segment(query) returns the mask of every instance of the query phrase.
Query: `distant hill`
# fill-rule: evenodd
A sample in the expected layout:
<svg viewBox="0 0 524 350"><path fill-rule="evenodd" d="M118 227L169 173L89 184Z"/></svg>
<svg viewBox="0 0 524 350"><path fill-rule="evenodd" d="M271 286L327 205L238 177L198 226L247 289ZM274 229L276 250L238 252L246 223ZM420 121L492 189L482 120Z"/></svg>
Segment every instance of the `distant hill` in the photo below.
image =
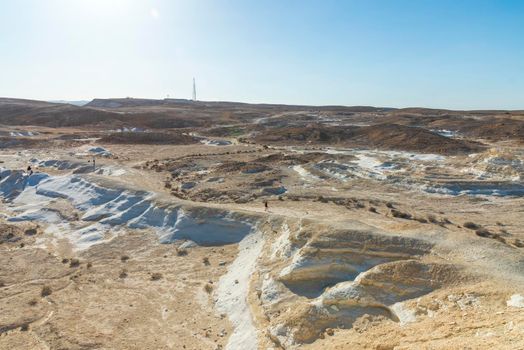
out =
<svg viewBox="0 0 524 350"><path fill-rule="evenodd" d="M205 128L229 126L240 127L248 127L261 133L260 138L270 137L283 138L282 132L292 126L305 127L308 123L323 125L319 130L307 129L312 135L304 135L299 129L296 137L314 138L318 131L318 137L326 138L330 142L341 142L349 137L348 132L358 132L348 125L369 125L375 128L359 129L359 133L366 131L369 135L353 135L350 142L356 142L354 136L367 137L369 142L380 143L383 136L390 144L397 139L399 144L406 143L405 149L409 149L410 137L400 138L399 134L417 137L422 141L427 136L426 143L435 141L435 145L440 145L443 152L448 152L446 147L458 140L442 139L431 130L451 130L465 137L479 138L496 141L513 139L524 143L524 111L455 111L442 109L412 108L399 109L363 106L305 106L274 104L254 104L218 101L195 101L180 99L150 99L128 98L95 99L82 106L75 105L86 101L59 101L50 102L8 98L0 98L0 124L9 125L32 125L54 127L88 126L98 128L111 129L124 126L153 129ZM343 128L331 127L327 125L333 117L347 125ZM462 145L456 142L455 146L462 150ZM390 126L384 129L381 124Z"/></svg>
<svg viewBox="0 0 524 350"><path fill-rule="evenodd" d="M87 100L78 100L74 101L64 100L53 100L51 101L47 101L53 103L65 104L69 104L79 106L83 106L91 102Z"/></svg>
<svg viewBox="0 0 524 350"><path fill-rule="evenodd" d="M118 120L121 116L115 113L76 106L69 104L54 103L39 101L25 100L5 98L0 98L0 123L6 125L35 125L53 127L60 127L89 125L98 123L104 121Z"/></svg>
<svg viewBox="0 0 524 350"><path fill-rule="evenodd" d="M463 140L448 138L422 128L391 124L379 124L370 126L343 126L331 127L320 125L311 125L304 127L270 129L257 135L255 139L258 143L301 144L323 144L353 147L372 147L382 149L400 150L427 153L453 154L477 152L483 148L480 143Z"/></svg>

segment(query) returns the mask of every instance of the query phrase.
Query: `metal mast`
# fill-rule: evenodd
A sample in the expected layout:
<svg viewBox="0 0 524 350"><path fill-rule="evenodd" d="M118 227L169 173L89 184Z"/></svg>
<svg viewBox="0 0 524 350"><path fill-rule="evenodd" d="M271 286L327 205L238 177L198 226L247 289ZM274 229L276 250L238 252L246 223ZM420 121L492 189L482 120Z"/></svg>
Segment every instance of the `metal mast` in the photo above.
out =
<svg viewBox="0 0 524 350"><path fill-rule="evenodd" d="M196 91L196 87L195 78L193 78L193 85L192 100L195 101L197 100Z"/></svg>

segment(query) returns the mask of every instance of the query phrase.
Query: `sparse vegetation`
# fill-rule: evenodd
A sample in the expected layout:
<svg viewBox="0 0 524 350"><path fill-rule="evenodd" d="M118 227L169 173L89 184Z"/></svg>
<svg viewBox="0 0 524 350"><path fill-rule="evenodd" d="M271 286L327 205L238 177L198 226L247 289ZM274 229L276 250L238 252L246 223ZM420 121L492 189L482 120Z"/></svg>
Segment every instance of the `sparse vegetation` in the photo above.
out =
<svg viewBox="0 0 524 350"><path fill-rule="evenodd" d="M46 297L52 294L52 290L50 286L43 286L41 291L41 295L42 297Z"/></svg>
<svg viewBox="0 0 524 350"><path fill-rule="evenodd" d="M153 281L157 281L163 278L163 275L160 273L156 272L151 275L151 280Z"/></svg>
<svg viewBox="0 0 524 350"><path fill-rule="evenodd" d="M392 216L398 218L400 218L408 220L412 218L412 215L408 213L402 212L398 210L394 209L392 209L391 212Z"/></svg>
<svg viewBox="0 0 524 350"><path fill-rule="evenodd" d="M515 239L513 243L515 246L519 248L523 248L524 246L524 240L519 239Z"/></svg>
<svg viewBox="0 0 524 350"><path fill-rule="evenodd" d="M29 330L29 324L27 323L25 323L21 325L20 330L24 332L25 332Z"/></svg>
<svg viewBox="0 0 524 350"><path fill-rule="evenodd" d="M448 218L444 217L443 219L442 217L440 224L443 225L448 225L453 224Z"/></svg>
<svg viewBox="0 0 524 350"><path fill-rule="evenodd" d="M489 230L482 228L480 228L475 231L475 233L476 235L482 237L491 237L492 235L492 234Z"/></svg>
<svg viewBox="0 0 524 350"><path fill-rule="evenodd" d="M439 223L435 215L431 214L429 214L428 213L427 218L430 223L437 224Z"/></svg>
<svg viewBox="0 0 524 350"><path fill-rule="evenodd" d="M477 230L480 229L480 226L472 222L465 222L463 225L463 227L473 230Z"/></svg>
<svg viewBox="0 0 524 350"><path fill-rule="evenodd" d="M211 284L207 283L204 287L204 290L207 292L205 293L211 294L213 290L213 286Z"/></svg>
<svg viewBox="0 0 524 350"><path fill-rule="evenodd" d="M32 236L36 234L37 233L37 229L36 228L33 228L25 230L25 235L30 236Z"/></svg>
<svg viewBox="0 0 524 350"><path fill-rule="evenodd" d="M377 213L377 209L374 207L369 207L369 212L376 213Z"/></svg>
<svg viewBox="0 0 524 350"><path fill-rule="evenodd" d="M328 199L322 196L319 196L318 199L318 201L324 203L328 203L329 201Z"/></svg>
<svg viewBox="0 0 524 350"><path fill-rule="evenodd" d="M420 216L415 216L414 219L415 220L421 223L428 223L428 220Z"/></svg>
<svg viewBox="0 0 524 350"><path fill-rule="evenodd" d="M210 264L209 258L208 257L204 257L203 260L203 264L207 266L211 265Z"/></svg>
<svg viewBox="0 0 524 350"><path fill-rule="evenodd" d="M29 301L28 304L28 305L33 306L37 305L37 303L38 303L36 299L33 299Z"/></svg>
<svg viewBox="0 0 524 350"><path fill-rule="evenodd" d="M122 279L124 279L128 277L128 274L126 270L121 270L120 275L119 273L119 278Z"/></svg>
<svg viewBox="0 0 524 350"><path fill-rule="evenodd" d="M70 267L76 267L80 266L80 262L79 259L73 258L70 261Z"/></svg>
<svg viewBox="0 0 524 350"><path fill-rule="evenodd" d="M124 144L171 144L175 145L192 144L199 142L199 140L191 136L181 133L149 132L133 133L135 132L118 132L103 136L101 142L107 143Z"/></svg>
<svg viewBox="0 0 524 350"><path fill-rule="evenodd" d="M120 258L122 262L126 262L130 259L129 256L125 255L122 255L124 256L120 256L122 257Z"/></svg>
<svg viewBox="0 0 524 350"><path fill-rule="evenodd" d="M188 255L188 250L184 248L178 248L177 246L176 251L177 256L184 256Z"/></svg>
<svg viewBox="0 0 524 350"><path fill-rule="evenodd" d="M67 264L69 261L69 259L65 258L63 258L62 261L63 264Z"/></svg>

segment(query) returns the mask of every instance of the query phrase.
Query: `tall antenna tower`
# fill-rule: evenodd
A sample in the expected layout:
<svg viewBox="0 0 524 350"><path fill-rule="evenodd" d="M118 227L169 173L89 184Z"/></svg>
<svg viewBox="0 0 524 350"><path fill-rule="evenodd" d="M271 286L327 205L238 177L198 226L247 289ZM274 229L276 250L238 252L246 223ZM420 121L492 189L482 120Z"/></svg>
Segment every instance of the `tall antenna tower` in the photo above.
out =
<svg viewBox="0 0 524 350"><path fill-rule="evenodd" d="M197 100L196 89L195 77L194 79L193 77L193 85L192 100L195 101Z"/></svg>

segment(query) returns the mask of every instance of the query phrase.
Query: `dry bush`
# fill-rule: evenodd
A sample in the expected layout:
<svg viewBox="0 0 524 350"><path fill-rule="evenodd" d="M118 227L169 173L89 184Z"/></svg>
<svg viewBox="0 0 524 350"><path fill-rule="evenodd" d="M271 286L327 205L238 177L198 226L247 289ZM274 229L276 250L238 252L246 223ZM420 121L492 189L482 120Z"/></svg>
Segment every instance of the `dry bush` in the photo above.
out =
<svg viewBox="0 0 524 350"><path fill-rule="evenodd" d="M202 261L203 261L204 265L209 266L210 264L209 258L208 257L204 257Z"/></svg>
<svg viewBox="0 0 524 350"><path fill-rule="evenodd" d="M437 224L439 223L435 215L431 214L429 214L428 213L427 218L430 223Z"/></svg>
<svg viewBox="0 0 524 350"><path fill-rule="evenodd" d="M47 286L43 286L41 292L41 296L44 297L48 296L52 294L52 291L51 287Z"/></svg>
<svg viewBox="0 0 524 350"><path fill-rule="evenodd" d="M320 202L324 203L328 203L329 201L328 199L322 196L319 196L317 200Z"/></svg>
<svg viewBox="0 0 524 350"><path fill-rule="evenodd" d="M187 249L181 248L176 248L177 257L178 256L184 256L188 255L188 253Z"/></svg>
<svg viewBox="0 0 524 350"><path fill-rule="evenodd" d="M25 323L21 325L20 330L21 331L23 331L24 332L29 330L29 324L27 323Z"/></svg>
<svg viewBox="0 0 524 350"><path fill-rule="evenodd" d="M524 246L524 241L520 239L515 239L513 243L516 247L521 248L523 248Z"/></svg>
<svg viewBox="0 0 524 350"><path fill-rule="evenodd" d="M80 261L77 259L74 258L70 260L70 267L78 267L80 265Z"/></svg>
<svg viewBox="0 0 524 350"><path fill-rule="evenodd" d="M398 210L394 209L392 209L391 212L392 216L398 218L400 218L408 220L412 218L411 214L402 212Z"/></svg>
<svg viewBox="0 0 524 350"><path fill-rule="evenodd" d="M211 293L213 290L213 286L211 284L207 283L204 287L204 291L205 289L206 293L211 294Z"/></svg>
<svg viewBox="0 0 524 350"><path fill-rule="evenodd" d="M122 270L119 275L119 278L123 279L127 277L128 277L127 271L126 270Z"/></svg>
<svg viewBox="0 0 524 350"><path fill-rule="evenodd" d="M30 306L34 306L38 304L36 303L38 303L36 299L33 299L29 301L28 304Z"/></svg>
<svg viewBox="0 0 524 350"><path fill-rule="evenodd" d="M506 243L506 239L498 234L494 234L493 233L492 238L502 243Z"/></svg>
<svg viewBox="0 0 524 350"><path fill-rule="evenodd" d="M376 213L377 213L377 211L375 207L369 207L369 212Z"/></svg>
<svg viewBox="0 0 524 350"><path fill-rule="evenodd" d="M481 228L475 231L476 235L482 237L486 237L488 238L493 236L493 234L488 230L484 228Z"/></svg>
<svg viewBox="0 0 524 350"><path fill-rule="evenodd" d="M33 228L25 230L25 235L30 236L32 236L36 234L37 233L37 229L36 228Z"/></svg>
<svg viewBox="0 0 524 350"><path fill-rule="evenodd" d="M151 280L153 281L157 281L163 278L162 274L156 272L151 275Z"/></svg>
<svg viewBox="0 0 524 350"><path fill-rule="evenodd" d="M472 222L467 222L463 224L464 227L472 230L476 230L480 229L480 226Z"/></svg>
<svg viewBox="0 0 524 350"><path fill-rule="evenodd" d="M428 223L428 220L424 218L419 216L415 216L414 219L415 220L421 223Z"/></svg>
<svg viewBox="0 0 524 350"><path fill-rule="evenodd" d="M124 256L120 256L122 257L120 258L122 262L125 262L130 259L129 256L125 255L122 255Z"/></svg>

